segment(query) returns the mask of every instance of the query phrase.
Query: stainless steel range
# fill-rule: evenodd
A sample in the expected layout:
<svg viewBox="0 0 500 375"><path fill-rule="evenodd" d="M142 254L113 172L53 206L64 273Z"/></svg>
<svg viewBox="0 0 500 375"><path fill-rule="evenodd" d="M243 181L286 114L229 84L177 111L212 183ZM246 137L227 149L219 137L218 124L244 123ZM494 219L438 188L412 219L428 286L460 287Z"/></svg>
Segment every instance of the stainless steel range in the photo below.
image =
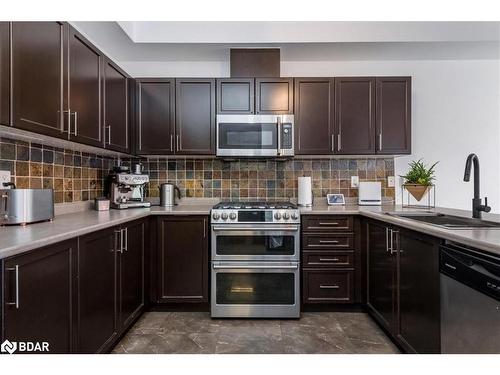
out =
<svg viewBox="0 0 500 375"><path fill-rule="evenodd" d="M211 214L212 248L211 259L211 317L295 318L300 317L300 243L300 215L296 206L287 202L223 202L213 207Z"/></svg>

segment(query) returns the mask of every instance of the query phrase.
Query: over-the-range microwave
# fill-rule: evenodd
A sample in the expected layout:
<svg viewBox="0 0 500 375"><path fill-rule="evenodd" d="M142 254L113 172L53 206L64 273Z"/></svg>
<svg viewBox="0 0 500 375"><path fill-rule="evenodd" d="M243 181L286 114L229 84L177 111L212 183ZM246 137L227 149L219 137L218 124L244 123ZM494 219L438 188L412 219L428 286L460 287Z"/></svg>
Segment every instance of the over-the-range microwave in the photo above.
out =
<svg viewBox="0 0 500 375"><path fill-rule="evenodd" d="M216 155L220 157L289 157L294 156L294 115L229 115L223 114L217 116L216 136L217 148Z"/></svg>

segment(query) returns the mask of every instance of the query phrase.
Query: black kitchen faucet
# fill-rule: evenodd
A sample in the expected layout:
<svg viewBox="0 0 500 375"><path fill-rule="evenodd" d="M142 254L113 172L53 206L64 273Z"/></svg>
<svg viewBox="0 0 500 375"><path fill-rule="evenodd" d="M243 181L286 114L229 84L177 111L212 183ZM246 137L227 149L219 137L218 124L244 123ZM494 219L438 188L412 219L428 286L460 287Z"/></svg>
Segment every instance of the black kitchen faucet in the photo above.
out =
<svg viewBox="0 0 500 375"><path fill-rule="evenodd" d="M472 165L474 165L474 196L472 200L472 214L473 218L481 218L482 212L490 212L491 208L488 206L487 197L485 197L485 203L483 206L480 196L480 173L479 160L476 154L472 153L467 157L464 175L464 181L469 183Z"/></svg>

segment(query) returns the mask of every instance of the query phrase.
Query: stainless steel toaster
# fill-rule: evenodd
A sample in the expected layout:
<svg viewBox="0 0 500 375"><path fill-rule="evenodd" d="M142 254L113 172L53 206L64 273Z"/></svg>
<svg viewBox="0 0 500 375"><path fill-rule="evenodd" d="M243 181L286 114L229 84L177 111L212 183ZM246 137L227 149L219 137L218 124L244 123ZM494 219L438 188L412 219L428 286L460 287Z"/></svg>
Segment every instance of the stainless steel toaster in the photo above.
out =
<svg viewBox="0 0 500 375"><path fill-rule="evenodd" d="M41 221L50 220L54 218L53 189L2 189L0 192L0 225L4 225L19 224L24 225L30 223Z"/></svg>

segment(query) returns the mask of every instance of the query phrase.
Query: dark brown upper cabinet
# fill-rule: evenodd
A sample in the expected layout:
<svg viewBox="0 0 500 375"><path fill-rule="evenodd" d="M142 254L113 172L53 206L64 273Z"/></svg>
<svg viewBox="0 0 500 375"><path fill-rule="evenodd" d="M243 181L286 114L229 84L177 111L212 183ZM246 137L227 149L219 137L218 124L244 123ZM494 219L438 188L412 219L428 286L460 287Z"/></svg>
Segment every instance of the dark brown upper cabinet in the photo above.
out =
<svg viewBox="0 0 500 375"><path fill-rule="evenodd" d="M375 89L376 79L373 77L340 77L335 79L335 152L338 154L349 154L353 155L364 154L375 154Z"/></svg>
<svg viewBox="0 0 500 375"><path fill-rule="evenodd" d="M255 80L252 78L229 78L225 79L217 79L217 114L253 114L255 110L254 91L255 93Z"/></svg>
<svg viewBox="0 0 500 375"><path fill-rule="evenodd" d="M198 79L176 79L176 116L175 153L191 155L196 154L211 155L215 154L215 79L209 79L202 78Z"/></svg>
<svg viewBox="0 0 500 375"><path fill-rule="evenodd" d="M333 78L295 78L295 90L294 94L295 100L295 153L299 155L314 155L329 154L333 153L334 142L333 138L334 96L334 82Z"/></svg>
<svg viewBox="0 0 500 375"><path fill-rule="evenodd" d="M411 77L376 77L376 114L377 154L411 154Z"/></svg>
<svg viewBox="0 0 500 375"><path fill-rule="evenodd" d="M96 48L78 32L70 26L69 37L69 83L68 87L69 101L68 112L65 112L66 124L69 124L69 139L73 141L79 142L99 147L103 146L101 118L101 95L102 55L98 49Z"/></svg>
<svg viewBox="0 0 500 375"><path fill-rule="evenodd" d="M255 108L257 114L293 114L293 78L255 78L256 103Z"/></svg>
<svg viewBox="0 0 500 375"><path fill-rule="evenodd" d="M76 336L74 324L76 300L76 255L78 244L77 238L45 247L32 252L6 259L4 263L2 283L3 288L3 324L4 328L2 340L19 341L49 342L49 353L68 353L76 351L74 347Z"/></svg>
<svg viewBox="0 0 500 375"><path fill-rule="evenodd" d="M0 125L10 125L10 22L0 22Z"/></svg>
<svg viewBox="0 0 500 375"><path fill-rule="evenodd" d="M129 79L126 73L110 60L106 58L104 62L103 109L104 118L103 121L104 126L103 129L104 133L105 147L112 150L127 153L131 150L129 143L130 138L129 119Z"/></svg>
<svg viewBox="0 0 500 375"><path fill-rule="evenodd" d="M175 131L175 79L137 79L136 92L136 112L135 133L136 153L144 155L165 154L174 154L174 145Z"/></svg>
<svg viewBox="0 0 500 375"><path fill-rule="evenodd" d="M68 30L68 24L60 22L12 22L12 62L13 96L13 126L22 129L60 138L68 138L67 125L63 125L63 111L66 104L63 100L63 89L68 75L63 75L67 70L67 49L63 47L67 44Z"/></svg>
<svg viewBox="0 0 500 375"><path fill-rule="evenodd" d="M157 303L199 303L208 302L208 273L209 269L208 262L209 249L208 238L208 217L202 216L172 216L158 218L158 236L157 243L158 248L157 273L158 292Z"/></svg>
<svg viewBox="0 0 500 375"><path fill-rule="evenodd" d="M119 250L120 231L113 227L92 233L79 238L78 261L78 342L77 352L82 353L96 353L108 351L114 338L118 335L117 318L117 279L116 275L117 259L116 255Z"/></svg>

